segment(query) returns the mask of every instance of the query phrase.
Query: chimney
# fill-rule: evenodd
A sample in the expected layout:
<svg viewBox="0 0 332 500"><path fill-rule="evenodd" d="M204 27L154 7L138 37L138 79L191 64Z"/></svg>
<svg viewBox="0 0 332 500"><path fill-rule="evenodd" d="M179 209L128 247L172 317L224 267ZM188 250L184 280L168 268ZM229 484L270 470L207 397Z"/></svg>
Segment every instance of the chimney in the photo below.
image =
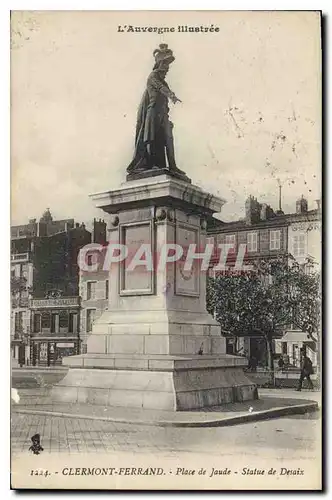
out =
<svg viewBox="0 0 332 500"><path fill-rule="evenodd" d="M106 243L107 238L106 237L106 224L104 220L98 219L100 220L94 220L93 222L92 235L92 243L97 243L102 244Z"/></svg>
<svg viewBox="0 0 332 500"><path fill-rule="evenodd" d="M257 200L257 198L255 198L250 195L248 199L246 200L245 205L245 214L246 224L249 225L259 222L261 213L261 205Z"/></svg>
<svg viewBox="0 0 332 500"><path fill-rule="evenodd" d="M253 199L251 195L250 194L245 203L245 214L246 224L249 225L251 224L252 206Z"/></svg>
<svg viewBox="0 0 332 500"><path fill-rule="evenodd" d="M263 202L260 215L260 219L263 221L265 221L267 218L267 205L268 204L264 203Z"/></svg>
<svg viewBox="0 0 332 500"><path fill-rule="evenodd" d="M301 214L306 213L308 210L308 201L302 196L296 202L296 213Z"/></svg>
<svg viewBox="0 0 332 500"><path fill-rule="evenodd" d="M320 213L321 209L321 201L322 200L319 199L315 200L315 201L317 205L317 209Z"/></svg>
<svg viewBox="0 0 332 500"><path fill-rule="evenodd" d="M38 237L42 237L47 235L47 224L44 222L41 222L37 223L37 235Z"/></svg>

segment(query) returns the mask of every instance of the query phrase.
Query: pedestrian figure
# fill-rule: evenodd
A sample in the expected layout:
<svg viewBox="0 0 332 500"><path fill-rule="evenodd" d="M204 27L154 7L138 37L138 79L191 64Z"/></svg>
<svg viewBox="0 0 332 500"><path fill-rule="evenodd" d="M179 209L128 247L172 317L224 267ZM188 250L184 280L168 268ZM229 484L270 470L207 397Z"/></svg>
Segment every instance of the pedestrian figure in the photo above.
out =
<svg viewBox="0 0 332 500"><path fill-rule="evenodd" d="M288 367L290 363L289 356L288 354L284 354L283 357L283 359L284 367Z"/></svg>
<svg viewBox="0 0 332 500"><path fill-rule="evenodd" d="M257 370L258 360L256 356L253 356L252 359L251 363L252 369L253 372L257 372Z"/></svg>
<svg viewBox="0 0 332 500"><path fill-rule="evenodd" d="M303 380L306 378L308 380L309 386L310 389L314 389L313 384L310 378L310 375L313 374L313 369L311 360L307 356L304 348L300 350L301 360L301 370L299 382L298 386L297 391L301 391L302 387Z"/></svg>

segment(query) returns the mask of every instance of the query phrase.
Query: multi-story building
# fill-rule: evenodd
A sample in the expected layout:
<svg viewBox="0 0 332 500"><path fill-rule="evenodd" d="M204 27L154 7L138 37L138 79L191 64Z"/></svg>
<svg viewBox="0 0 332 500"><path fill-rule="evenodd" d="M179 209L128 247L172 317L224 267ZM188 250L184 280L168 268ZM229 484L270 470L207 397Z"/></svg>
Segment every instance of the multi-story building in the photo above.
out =
<svg viewBox="0 0 332 500"><path fill-rule="evenodd" d="M320 270L322 241L321 243L321 224L320 203L317 199L317 208L308 211L308 201L302 197L296 201L296 212L292 214L287 214L288 226L288 251L308 273ZM282 339L275 341L275 347L276 353L287 355L293 365L299 367L300 363L300 349L305 346L307 355L311 358L313 365L317 366L317 357L318 353L317 344L317 338L315 342L304 332L298 329L293 325L291 328L287 329Z"/></svg>
<svg viewBox="0 0 332 500"><path fill-rule="evenodd" d="M30 251L17 253L11 255L11 294L12 310L11 333L11 342L13 358L17 361L25 362L25 345L27 345L30 331L30 311L29 306L30 292L33 282L33 266L30 257Z"/></svg>
<svg viewBox="0 0 332 500"><path fill-rule="evenodd" d="M79 334L79 313L75 310L80 307L79 288L79 272L77 259L80 248L91 242L91 232L86 229L84 224L75 224L74 219L54 220L48 208L39 221L32 219L25 225L11 227L11 273L12 295L12 329L11 334L13 358L21 364L38 360L40 356L36 351L36 346L46 352L53 349L54 343L72 344L72 338L66 342L63 337ZM53 303L56 297L61 303L61 308ZM72 312L73 307L78 315L76 323ZM73 349L77 351L75 341ZM33 352L29 346L34 346Z"/></svg>
<svg viewBox="0 0 332 500"><path fill-rule="evenodd" d="M208 236L213 240L215 245L224 244L232 245L227 261L229 267L234 264L240 244L246 244L245 263L249 264L251 260L266 259L277 256L291 254L304 266L307 257L311 257L316 262L315 267L319 266L321 245L320 238L320 210L319 201L316 209L308 210L308 202L302 196L296 203L296 209L294 213L284 214L279 204L279 210L275 212L269 205L260 203L254 198L250 196L247 200L245 206L245 218L232 222L210 221L208 228ZM291 362L296 367L299 363L299 351L302 346L306 345L309 354L315 363L316 359L314 342L308 340L306 332L295 331L291 329L284 331L281 339L275 341L275 347L276 353L288 354ZM258 336L254 336L240 338L236 347L233 338L226 339L228 352L240 352L248 356L255 356L263 364L267 363L266 341ZM219 257L216 252L213 266L218 262Z"/></svg>
<svg viewBox="0 0 332 500"><path fill-rule="evenodd" d="M79 291L81 299L81 315L80 319L81 329L81 352L86 354L87 343L87 339L91 332L94 321L100 317L103 312L108 307L109 287L109 271L103 270L101 264L96 271L92 272L79 271ZM95 243L102 244L106 246L106 224L102 221L94 221L93 227L92 240ZM87 258L88 264L93 259L93 251L87 254Z"/></svg>

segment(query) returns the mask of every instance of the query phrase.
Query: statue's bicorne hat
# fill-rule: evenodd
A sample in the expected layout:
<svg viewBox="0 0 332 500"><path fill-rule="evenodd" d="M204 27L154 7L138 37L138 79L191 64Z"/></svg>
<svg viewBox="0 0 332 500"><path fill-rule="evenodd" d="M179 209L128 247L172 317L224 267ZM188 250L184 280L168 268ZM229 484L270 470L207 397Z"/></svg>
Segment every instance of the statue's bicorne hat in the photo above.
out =
<svg viewBox="0 0 332 500"><path fill-rule="evenodd" d="M160 44L158 49L154 49L153 55L155 59L155 64L154 68L156 69L163 63L168 65L172 63L175 59L173 55L173 50L169 49L167 44Z"/></svg>

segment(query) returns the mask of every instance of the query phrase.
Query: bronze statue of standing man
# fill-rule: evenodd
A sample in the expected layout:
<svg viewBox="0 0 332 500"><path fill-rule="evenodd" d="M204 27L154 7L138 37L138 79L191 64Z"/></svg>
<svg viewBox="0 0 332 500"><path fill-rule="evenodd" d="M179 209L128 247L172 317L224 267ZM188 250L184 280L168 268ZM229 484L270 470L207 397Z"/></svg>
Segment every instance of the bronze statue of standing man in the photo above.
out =
<svg viewBox="0 0 332 500"><path fill-rule="evenodd" d="M152 71L147 80L147 86L141 101L138 112L136 129L135 148L134 158L127 169L128 174L127 179L150 175L157 175L160 173L167 173L189 180L181 170L177 168L175 160L173 133L173 125L169 118L169 111L168 102L169 98L173 103L181 102L171 90L165 80L170 65L175 59L172 50L169 49L167 44L160 44L158 49L153 52L155 60L155 64Z"/></svg>

